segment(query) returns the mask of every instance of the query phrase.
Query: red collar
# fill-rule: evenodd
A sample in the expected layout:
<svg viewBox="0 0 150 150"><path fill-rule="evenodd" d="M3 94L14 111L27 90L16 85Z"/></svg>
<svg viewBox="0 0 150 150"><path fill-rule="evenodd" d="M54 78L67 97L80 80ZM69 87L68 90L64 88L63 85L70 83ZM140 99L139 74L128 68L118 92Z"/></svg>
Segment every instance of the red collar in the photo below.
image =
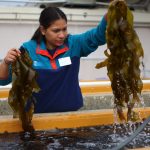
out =
<svg viewBox="0 0 150 150"><path fill-rule="evenodd" d="M38 54L49 57L50 59L54 59L59 55L67 51L68 51L69 48L65 45L62 47L62 46L56 50L56 51L53 56L50 55L47 50L41 49L39 44L36 49L36 54Z"/></svg>

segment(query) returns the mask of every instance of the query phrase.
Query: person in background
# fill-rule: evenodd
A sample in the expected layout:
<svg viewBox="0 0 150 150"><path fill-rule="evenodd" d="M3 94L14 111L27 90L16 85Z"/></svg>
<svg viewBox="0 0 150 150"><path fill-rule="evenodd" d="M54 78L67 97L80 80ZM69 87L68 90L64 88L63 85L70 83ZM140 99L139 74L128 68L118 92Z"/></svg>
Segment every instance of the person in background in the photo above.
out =
<svg viewBox="0 0 150 150"><path fill-rule="evenodd" d="M34 113L62 112L71 111L75 111L83 106L83 99L80 87L79 86L79 81L78 77L80 64L80 58L85 57L96 50L98 46L106 44L105 34L107 23L105 15L103 17L98 26L81 34L74 35L68 34L67 29L67 18L63 11L56 7L46 7L41 13L39 19L39 26L30 40L26 42L21 45L20 49L10 49L0 65L0 85L5 85L9 84L12 80L11 69L11 63L15 62L17 57L21 56L21 50L23 49L27 51L33 62L33 68L37 71L38 75L37 81L41 89L40 93L32 93L36 100Z"/></svg>

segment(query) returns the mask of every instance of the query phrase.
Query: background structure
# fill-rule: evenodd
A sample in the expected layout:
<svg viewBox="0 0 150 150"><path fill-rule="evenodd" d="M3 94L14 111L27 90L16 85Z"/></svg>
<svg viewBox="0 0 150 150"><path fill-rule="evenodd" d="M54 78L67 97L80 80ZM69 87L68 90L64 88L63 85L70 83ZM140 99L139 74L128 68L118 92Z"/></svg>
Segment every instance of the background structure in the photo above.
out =
<svg viewBox="0 0 150 150"><path fill-rule="evenodd" d="M23 42L29 40L38 26L38 19L39 15L43 8L39 7L45 7L50 5L54 5L60 7L66 14L68 18L68 29L69 33L74 34L85 32L85 31L94 27L98 24L102 17L107 11L108 1L104 0L100 1L96 1L90 0L85 2L85 0L75 1L70 0L66 1L36 0L35 1L29 0L24 0L20 1L14 0L6 0L4 1L0 0L0 35L1 33L0 42L0 59L1 61L9 49L14 47L18 49ZM150 78L150 47L149 45L150 41L150 13L149 0L142 0L142 2L138 0L130 0L128 3L129 7L133 10L134 20L134 26L137 33L144 49L145 55L143 60L144 64L144 68L141 68L143 78ZM103 80L108 79L107 74L106 68L99 69L95 69L95 65L99 62L105 59L104 52L106 45L98 47L98 50L87 57L81 59L81 63L80 72L79 76L80 80Z"/></svg>

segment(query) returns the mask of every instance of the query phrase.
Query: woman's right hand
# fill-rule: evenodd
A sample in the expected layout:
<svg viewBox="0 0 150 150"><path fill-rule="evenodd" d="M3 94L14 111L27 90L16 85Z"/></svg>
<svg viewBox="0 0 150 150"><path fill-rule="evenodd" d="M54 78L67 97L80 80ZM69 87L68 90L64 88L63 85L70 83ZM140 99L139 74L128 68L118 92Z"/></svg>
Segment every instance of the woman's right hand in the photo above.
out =
<svg viewBox="0 0 150 150"><path fill-rule="evenodd" d="M4 62L7 66L8 65L16 61L17 57L20 56L21 52L17 49L13 48L11 49L7 52L6 58L5 56L4 61Z"/></svg>

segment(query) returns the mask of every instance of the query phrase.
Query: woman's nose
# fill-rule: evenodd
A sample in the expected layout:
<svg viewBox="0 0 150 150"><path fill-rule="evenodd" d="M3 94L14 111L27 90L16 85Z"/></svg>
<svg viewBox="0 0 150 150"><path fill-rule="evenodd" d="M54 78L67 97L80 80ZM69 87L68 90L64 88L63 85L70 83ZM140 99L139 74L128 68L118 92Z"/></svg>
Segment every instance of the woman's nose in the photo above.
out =
<svg viewBox="0 0 150 150"><path fill-rule="evenodd" d="M58 36L60 37L58 38L65 38L65 34L66 35L63 31L61 31Z"/></svg>

